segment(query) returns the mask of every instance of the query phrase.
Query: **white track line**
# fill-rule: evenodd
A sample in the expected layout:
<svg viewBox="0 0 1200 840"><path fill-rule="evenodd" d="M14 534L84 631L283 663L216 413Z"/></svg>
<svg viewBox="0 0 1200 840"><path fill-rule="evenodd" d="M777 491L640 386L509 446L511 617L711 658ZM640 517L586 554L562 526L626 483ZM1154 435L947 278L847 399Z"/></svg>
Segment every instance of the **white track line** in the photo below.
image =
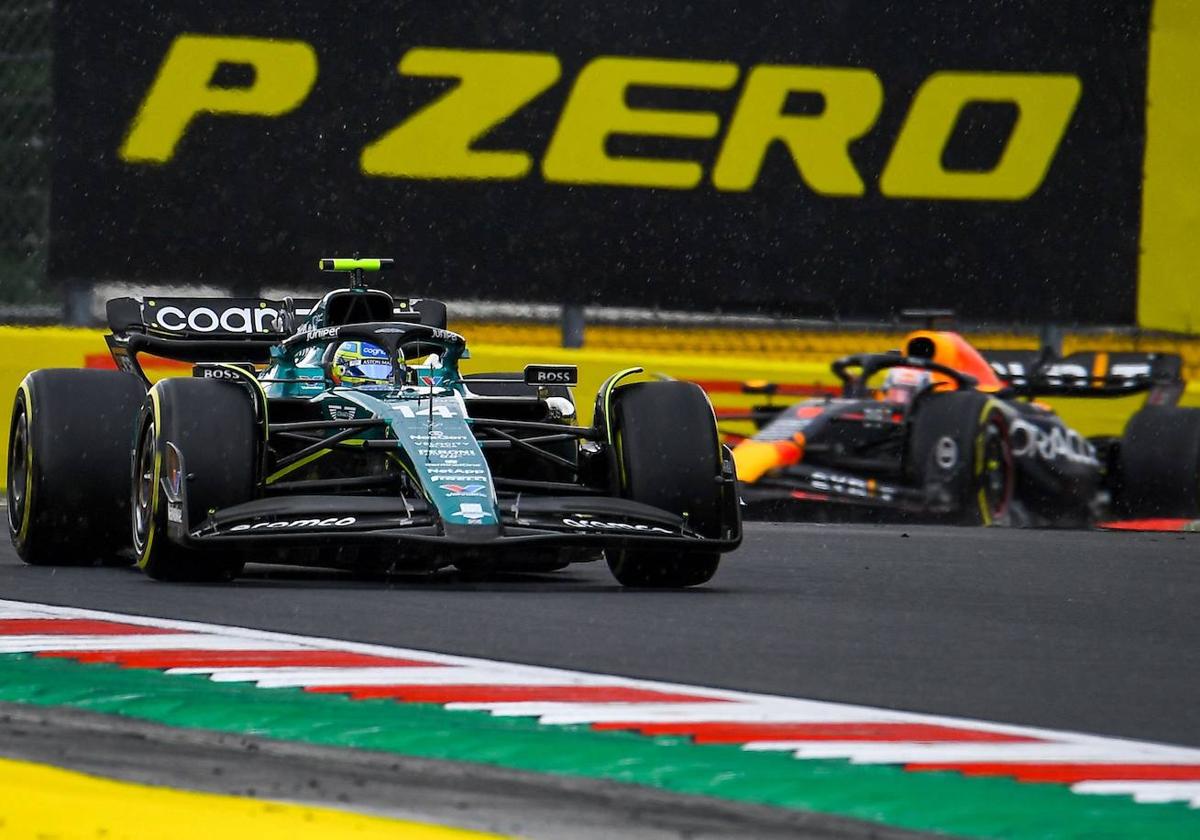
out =
<svg viewBox="0 0 1200 840"><path fill-rule="evenodd" d="M1162 803L1174 801L1188 801L1192 807L1200 807L1200 782L1150 781L1093 781L1077 783L1071 787L1074 792L1085 794L1120 795L1132 796L1137 802L1148 803Z"/></svg>
<svg viewBox="0 0 1200 840"><path fill-rule="evenodd" d="M0 620L7 619L22 619L46 617L46 614L29 608L8 606L0 606Z"/></svg>
<svg viewBox="0 0 1200 840"><path fill-rule="evenodd" d="M793 752L795 757L808 759L845 758L854 763L869 764L948 763L1046 763L1197 764L1197 751L1184 748L1173 749L1156 745L1147 745L1141 750L1132 750L1125 745L1050 742L1044 743L934 742L903 742L869 743L861 741L827 741L749 742L743 748L750 751L784 750Z"/></svg>
<svg viewBox="0 0 1200 840"><path fill-rule="evenodd" d="M290 650L303 649L299 645L287 642L273 642L243 637L193 633L133 635L82 635L0 636L0 653L18 653L48 651L115 651L186 650L191 649L217 651L256 650Z"/></svg>
<svg viewBox="0 0 1200 840"><path fill-rule="evenodd" d="M724 722L737 723L826 723L913 722L913 717L902 712L820 702L769 697L747 697L744 701L724 694L723 699L735 701L723 703L649 703L640 705L636 718L631 718L626 709L613 708L606 704L529 704L524 707L499 709L495 714L521 716L538 715L542 723L560 725L631 722L646 723ZM707 691L681 686L666 686L655 684L669 689L711 694ZM971 722L970 726L977 729L982 728Z"/></svg>
<svg viewBox="0 0 1200 840"><path fill-rule="evenodd" d="M473 684L508 685L625 685L619 678L606 678L580 674L563 676L516 669L512 672L493 668L451 667L387 666L381 667L332 667L228 669L211 670L211 680L218 682L254 682L261 688L338 686L416 685L469 685ZM169 673L200 672L193 668L170 669Z"/></svg>

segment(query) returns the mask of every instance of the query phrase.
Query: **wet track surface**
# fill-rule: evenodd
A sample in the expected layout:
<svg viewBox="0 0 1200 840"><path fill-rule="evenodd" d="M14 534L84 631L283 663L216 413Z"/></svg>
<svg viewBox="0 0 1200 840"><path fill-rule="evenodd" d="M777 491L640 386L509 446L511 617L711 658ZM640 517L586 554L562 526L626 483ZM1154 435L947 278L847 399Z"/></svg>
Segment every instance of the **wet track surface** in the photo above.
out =
<svg viewBox="0 0 1200 840"><path fill-rule="evenodd" d="M1193 701L1200 682L1200 535L986 530L920 527L748 523L745 547L726 560L712 584L691 591L622 591L601 564L588 564L550 575L514 575L486 582L467 582L450 573L421 577L363 579L336 572L250 565L246 577L229 586L157 584L131 569L25 567L6 545L0 552L0 596L7 598L231 624L640 677L1200 745L1200 709Z"/></svg>

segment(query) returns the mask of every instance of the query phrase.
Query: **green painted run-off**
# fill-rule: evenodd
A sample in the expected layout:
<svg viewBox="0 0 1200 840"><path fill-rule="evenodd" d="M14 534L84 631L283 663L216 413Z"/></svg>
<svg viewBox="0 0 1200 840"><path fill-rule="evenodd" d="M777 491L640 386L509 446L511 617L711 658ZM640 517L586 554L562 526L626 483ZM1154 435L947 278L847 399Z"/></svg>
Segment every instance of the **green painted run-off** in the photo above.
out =
<svg viewBox="0 0 1200 840"><path fill-rule="evenodd" d="M489 764L523 770L604 779L738 801L828 813L906 828L980 837L1012 838L1200 838L1200 813L1181 803L1139 804L1124 796L1077 795L1062 785L1023 784L1004 778L967 778L955 773L907 772L895 766L855 765L843 760L798 760L785 753L751 752L727 745L696 745L688 739L593 730L586 726L543 726L531 718L492 716L484 712L450 711L436 705L399 703L389 700L352 700L340 695L314 694L298 689L264 689L245 683L214 683L204 676L167 675L161 672L10 654L0 655L0 701L70 707L174 725L334 746L386 751L411 756Z"/></svg>

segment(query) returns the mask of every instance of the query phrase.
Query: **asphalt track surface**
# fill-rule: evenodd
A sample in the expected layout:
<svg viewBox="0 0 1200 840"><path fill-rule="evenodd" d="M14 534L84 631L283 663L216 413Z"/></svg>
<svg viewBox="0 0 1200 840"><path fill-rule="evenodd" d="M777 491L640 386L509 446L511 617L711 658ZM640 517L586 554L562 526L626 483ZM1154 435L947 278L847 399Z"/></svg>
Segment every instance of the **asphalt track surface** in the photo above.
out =
<svg viewBox="0 0 1200 840"><path fill-rule="evenodd" d="M228 624L642 678L878 706L1200 746L1200 535L941 528L935 527L747 523L745 546L725 560L712 584L686 591L621 590L602 564L579 565L554 574L507 576L483 582L466 581L449 572L417 577L361 578L333 571L253 566L232 586L155 584L134 569L24 567L6 544L0 551L0 598Z"/></svg>

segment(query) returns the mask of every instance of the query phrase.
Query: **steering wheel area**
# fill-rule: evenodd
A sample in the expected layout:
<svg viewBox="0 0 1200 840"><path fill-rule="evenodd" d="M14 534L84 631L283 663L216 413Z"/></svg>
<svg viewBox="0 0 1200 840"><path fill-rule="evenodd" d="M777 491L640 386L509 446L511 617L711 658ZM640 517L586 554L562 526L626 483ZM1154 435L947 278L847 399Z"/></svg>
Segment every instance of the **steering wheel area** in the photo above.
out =
<svg viewBox="0 0 1200 840"><path fill-rule="evenodd" d="M339 347L346 341L359 341L368 342L384 349L393 367L396 385L408 384L409 370L408 359L436 354L440 358L442 368L454 367L465 351L465 339L460 335L448 330L421 324L408 324L393 322L370 322L304 330L284 340L281 346L295 355L316 346L323 346L320 364L329 378L333 361Z"/></svg>

